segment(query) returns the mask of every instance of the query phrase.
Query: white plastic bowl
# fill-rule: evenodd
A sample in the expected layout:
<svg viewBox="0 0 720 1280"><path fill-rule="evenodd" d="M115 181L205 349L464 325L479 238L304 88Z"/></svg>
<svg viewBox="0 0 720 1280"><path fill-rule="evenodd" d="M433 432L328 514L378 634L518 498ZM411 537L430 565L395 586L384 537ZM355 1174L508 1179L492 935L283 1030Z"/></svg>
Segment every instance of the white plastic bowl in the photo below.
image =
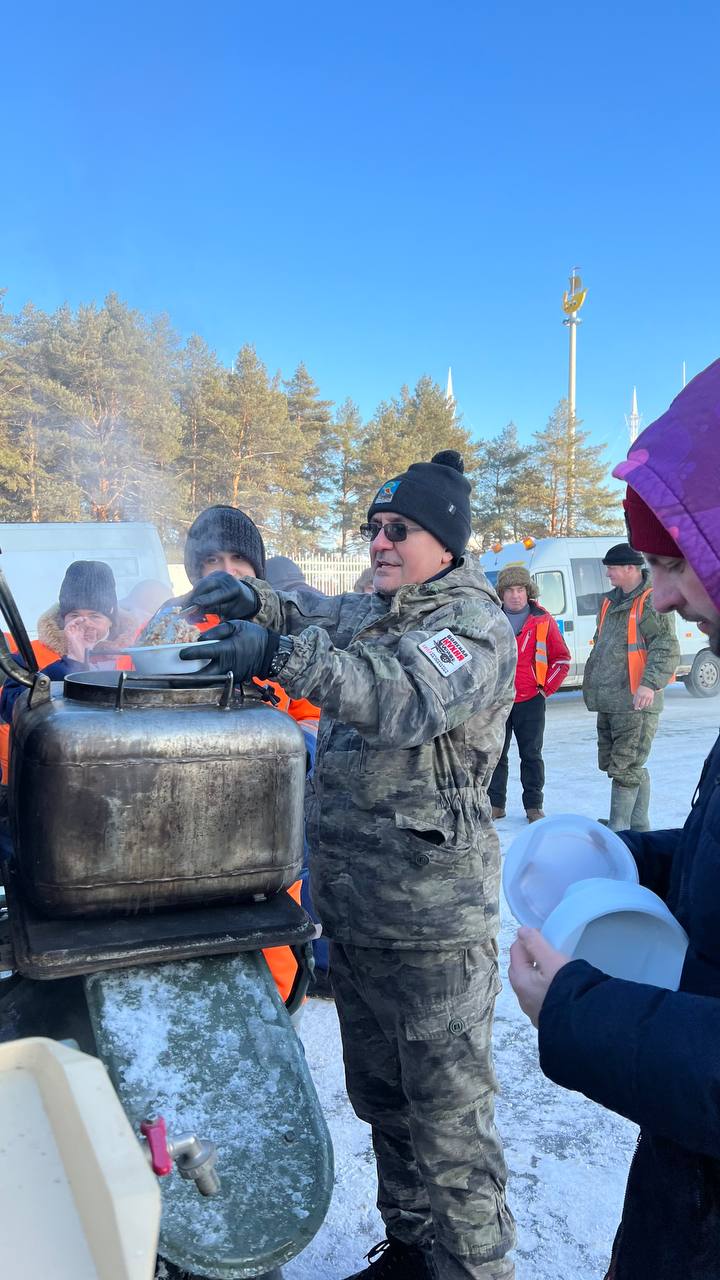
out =
<svg viewBox="0 0 720 1280"><path fill-rule="evenodd" d="M613 832L598 822L580 815L564 814L546 818L529 825L512 843L506 855L503 870L503 889L513 915L520 923L539 928L562 900L568 887L576 882L598 877L637 884L638 876L636 864L624 842Z"/></svg>
<svg viewBox="0 0 720 1280"><path fill-rule="evenodd" d="M136 646L125 649L124 652L131 657L136 673L144 675L150 675L191 674L202 670L208 664L200 659L190 660L183 660L179 658L180 651L192 644L203 642L199 640L177 644L169 644L154 646Z"/></svg>
<svg viewBox="0 0 720 1280"><path fill-rule="evenodd" d="M585 960L610 976L674 990L678 989L688 943L687 935L659 897L639 884L601 878L581 881L569 887L564 897L547 918L542 928L543 935L552 946L574 958Z"/></svg>

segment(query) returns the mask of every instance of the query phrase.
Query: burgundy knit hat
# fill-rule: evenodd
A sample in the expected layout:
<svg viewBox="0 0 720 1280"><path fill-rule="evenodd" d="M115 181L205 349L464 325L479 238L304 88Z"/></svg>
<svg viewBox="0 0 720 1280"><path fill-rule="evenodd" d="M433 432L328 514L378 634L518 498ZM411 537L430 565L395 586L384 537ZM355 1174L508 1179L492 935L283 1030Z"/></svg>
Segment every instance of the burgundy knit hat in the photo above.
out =
<svg viewBox="0 0 720 1280"><path fill-rule="evenodd" d="M652 555L684 558L680 548L636 490L628 486L623 504L628 535L631 546L638 551L646 552Z"/></svg>

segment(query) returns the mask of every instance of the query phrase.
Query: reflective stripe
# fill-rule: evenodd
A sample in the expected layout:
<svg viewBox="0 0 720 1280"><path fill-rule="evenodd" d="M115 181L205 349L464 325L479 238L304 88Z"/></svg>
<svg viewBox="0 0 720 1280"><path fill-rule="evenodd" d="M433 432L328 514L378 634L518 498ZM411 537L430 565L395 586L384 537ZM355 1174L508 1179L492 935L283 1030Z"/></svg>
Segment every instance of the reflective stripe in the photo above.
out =
<svg viewBox="0 0 720 1280"><path fill-rule="evenodd" d="M627 643L629 680L631 693L634 695L641 683L647 661L647 646L638 625L643 613L645 603L651 593L652 588L647 588L642 594L633 601L628 618L628 638ZM605 598L602 604L598 621L598 639L601 632L605 617L610 606L609 598Z"/></svg>
<svg viewBox="0 0 720 1280"><path fill-rule="evenodd" d="M539 687L543 688L546 682L548 669L547 639L550 622L549 616L541 620L536 629L535 658L535 668L536 680Z"/></svg>

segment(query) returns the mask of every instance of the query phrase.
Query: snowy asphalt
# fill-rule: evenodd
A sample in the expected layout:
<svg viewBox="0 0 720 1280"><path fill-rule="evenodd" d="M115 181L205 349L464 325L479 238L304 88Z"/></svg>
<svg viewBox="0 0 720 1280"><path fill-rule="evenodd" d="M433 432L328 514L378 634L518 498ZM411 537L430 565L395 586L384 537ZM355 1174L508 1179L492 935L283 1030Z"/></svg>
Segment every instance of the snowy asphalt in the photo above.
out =
<svg viewBox="0 0 720 1280"><path fill-rule="evenodd" d="M518 1223L517 1280L600 1280L605 1271L636 1134L635 1126L581 1097L555 1087L539 1073L535 1032L518 1007L507 981L496 1007L495 1060L501 1088L496 1111L510 1169L509 1198ZM345 1095L339 1034L334 1007L331 1002L312 1000L306 1007L301 1032L311 1070L333 1138L336 1167L335 1193L326 1221L311 1245L283 1270L286 1280L339 1280L359 1267L364 1253L385 1233L375 1206L375 1173L368 1127L355 1118ZM651 820L654 828L681 825L687 814L703 761L719 730L720 699L694 700L681 686L670 688L649 763L653 786ZM579 693L560 693L549 703L545 739L546 813L578 812L594 818L608 814L609 783L596 767L594 717L586 712ZM497 825L504 849L526 824L521 802L516 755L512 749L508 817ZM500 967L505 978L515 926L504 902Z"/></svg>

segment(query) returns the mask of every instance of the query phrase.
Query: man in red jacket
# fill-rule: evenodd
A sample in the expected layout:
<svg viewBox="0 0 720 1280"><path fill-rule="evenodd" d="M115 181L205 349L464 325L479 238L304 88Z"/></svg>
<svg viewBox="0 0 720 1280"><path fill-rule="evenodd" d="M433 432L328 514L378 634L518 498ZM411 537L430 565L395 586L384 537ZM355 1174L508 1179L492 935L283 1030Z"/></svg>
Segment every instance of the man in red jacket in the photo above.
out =
<svg viewBox="0 0 720 1280"><path fill-rule="evenodd" d="M538 589L523 564L506 565L499 573L496 589L516 637L519 652L515 680L515 700L507 721L503 752L493 774L489 788L493 819L504 818L508 777L508 753L513 732L518 746L524 807L530 823L543 817L544 762L542 756L546 699L559 688L568 673L570 655L554 619L537 601Z"/></svg>

